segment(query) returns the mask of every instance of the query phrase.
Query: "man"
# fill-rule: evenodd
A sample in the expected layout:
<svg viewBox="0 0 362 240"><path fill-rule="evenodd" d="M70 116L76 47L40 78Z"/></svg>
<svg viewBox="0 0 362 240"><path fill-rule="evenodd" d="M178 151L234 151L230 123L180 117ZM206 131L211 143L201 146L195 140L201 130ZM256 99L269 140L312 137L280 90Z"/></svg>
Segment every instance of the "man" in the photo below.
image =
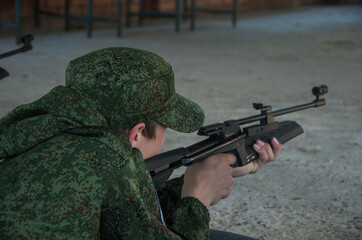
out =
<svg viewBox="0 0 362 240"><path fill-rule="evenodd" d="M187 168L184 177L168 181L166 188L157 195L143 160L156 154L162 146L166 127L182 132L193 132L203 125L204 113L198 105L175 92L173 71L170 65L157 55L142 50L127 48L108 48L93 52L71 61L66 72L66 87L58 86L40 99L32 103L20 106L0 120L0 175L0 239L36 238L43 239L209 239L209 219L208 208L230 194L233 178L255 172L264 164L275 159L283 147L275 139L269 144L257 141L253 148L261 155L257 161L247 166L231 169L236 157L230 154L217 154Z"/></svg>

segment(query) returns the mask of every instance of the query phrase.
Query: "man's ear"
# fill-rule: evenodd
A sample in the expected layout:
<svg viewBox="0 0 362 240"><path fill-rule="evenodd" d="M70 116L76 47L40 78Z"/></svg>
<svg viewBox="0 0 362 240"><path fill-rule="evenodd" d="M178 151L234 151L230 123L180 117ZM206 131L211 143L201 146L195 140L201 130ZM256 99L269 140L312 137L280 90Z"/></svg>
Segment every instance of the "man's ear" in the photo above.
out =
<svg viewBox="0 0 362 240"><path fill-rule="evenodd" d="M145 123L139 123L134 126L134 127L127 129L126 133L127 133L129 140L133 148L137 147L143 136L142 133L142 131L145 127Z"/></svg>

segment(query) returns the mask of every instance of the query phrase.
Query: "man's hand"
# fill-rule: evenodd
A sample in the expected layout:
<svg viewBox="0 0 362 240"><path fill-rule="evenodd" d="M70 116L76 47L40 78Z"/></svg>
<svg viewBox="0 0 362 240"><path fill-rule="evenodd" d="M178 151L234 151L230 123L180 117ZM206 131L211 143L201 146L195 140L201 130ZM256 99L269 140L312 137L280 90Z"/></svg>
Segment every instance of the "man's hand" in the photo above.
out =
<svg viewBox="0 0 362 240"><path fill-rule="evenodd" d="M278 142L276 138L272 138L270 144L257 140L255 144L253 146L254 150L259 154L259 159L248 164L244 166L240 167L233 168L233 174L232 172L233 177L238 177L243 176L248 174L252 174L256 172L266 163L274 161L280 153L283 147L283 145Z"/></svg>
<svg viewBox="0 0 362 240"><path fill-rule="evenodd" d="M273 138L270 144L257 140L253 147L255 151L259 154L259 159L241 167L232 168L231 166L236 162L236 157L232 154L215 154L202 161L187 167L184 177L184 185L183 185L181 197L195 197L200 201L208 208L223 199L229 196L231 192L231 187L234 182L233 177L240 177L257 171L265 164L275 160L281 151L283 146L278 142L276 138Z"/></svg>
<svg viewBox="0 0 362 240"><path fill-rule="evenodd" d="M202 161L187 167L184 176L184 184L182 189L182 193L181 197L195 197L204 204L206 208L217 203L222 199L226 198L231 192L231 187L234 182L233 176L232 175L233 171L231 165L235 163L237 158L232 154L215 154Z"/></svg>

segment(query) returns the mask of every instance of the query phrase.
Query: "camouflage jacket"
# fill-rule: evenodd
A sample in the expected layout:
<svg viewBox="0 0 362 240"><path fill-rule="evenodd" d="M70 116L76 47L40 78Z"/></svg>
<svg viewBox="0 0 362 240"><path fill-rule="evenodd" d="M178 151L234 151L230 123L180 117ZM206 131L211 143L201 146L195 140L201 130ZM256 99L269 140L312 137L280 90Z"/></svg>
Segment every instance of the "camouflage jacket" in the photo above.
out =
<svg viewBox="0 0 362 240"><path fill-rule="evenodd" d="M209 215L207 210L196 198L180 198L182 179L176 179L167 183L166 189L158 194L167 226L162 223L156 194L141 154L138 150L132 148L126 135L109 129L105 120L87 101L66 87L57 87L36 102L20 106L1 119L0 126L0 165L0 239L169 239L179 239L183 237L190 239L209 239Z"/></svg>

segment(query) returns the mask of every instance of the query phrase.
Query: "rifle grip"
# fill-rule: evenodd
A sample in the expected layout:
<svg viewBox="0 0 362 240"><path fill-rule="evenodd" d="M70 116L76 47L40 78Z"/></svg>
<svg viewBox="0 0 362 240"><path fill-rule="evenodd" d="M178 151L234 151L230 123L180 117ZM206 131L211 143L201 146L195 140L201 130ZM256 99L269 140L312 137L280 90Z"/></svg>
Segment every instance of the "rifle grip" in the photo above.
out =
<svg viewBox="0 0 362 240"><path fill-rule="evenodd" d="M244 132L248 133L244 141L239 141L242 146L238 146L233 153L237 156L237 162L232 167L243 166L253 161L258 159L258 155L252 146L258 138L262 141L269 143L272 137L276 137L281 144L283 144L288 141L301 134L304 132L302 127L297 123L293 121L285 121L281 122L275 122L272 130L268 130L264 132L265 126L252 126L248 128L244 128Z"/></svg>

